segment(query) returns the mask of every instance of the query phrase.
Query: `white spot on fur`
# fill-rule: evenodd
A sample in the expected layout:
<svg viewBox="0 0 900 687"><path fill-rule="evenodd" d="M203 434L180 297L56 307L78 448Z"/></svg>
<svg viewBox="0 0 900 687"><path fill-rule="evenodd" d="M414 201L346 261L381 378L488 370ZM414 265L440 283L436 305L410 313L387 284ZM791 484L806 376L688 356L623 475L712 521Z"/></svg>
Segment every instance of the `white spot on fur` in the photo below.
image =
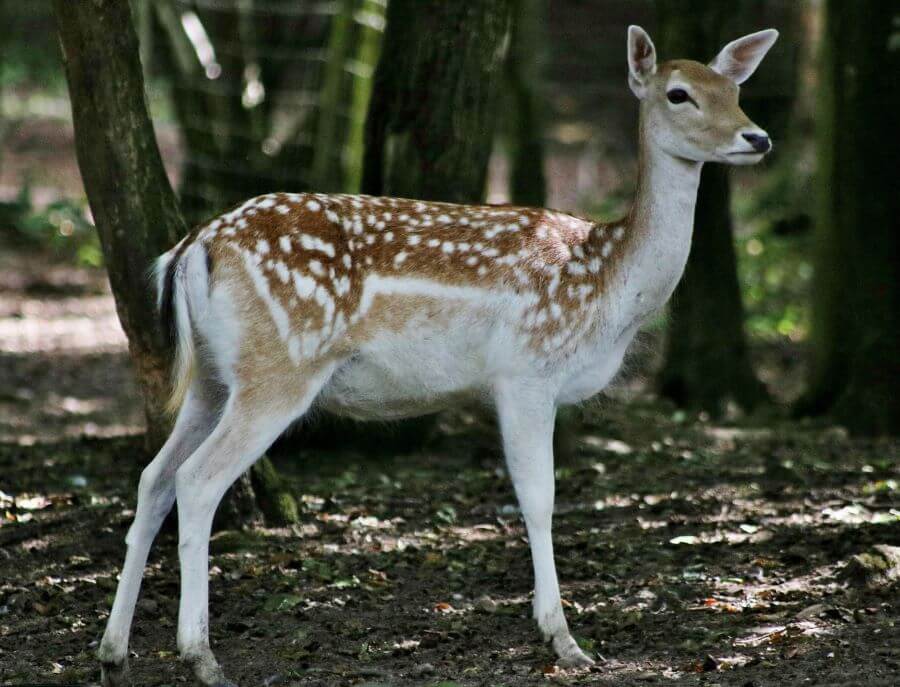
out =
<svg viewBox="0 0 900 687"><path fill-rule="evenodd" d="M282 283L287 284L290 279L290 272L286 265L283 262L279 261L274 264L276 274Z"/></svg>
<svg viewBox="0 0 900 687"><path fill-rule="evenodd" d="M333 258L335 255L335 249L333 244L324 241L318 237L305 234L300 234L300 242L302 247L307 250L314 250L326 253L328 256Z"/></svg>
<svg viewBox="0 0 900 687"><path fill-rule="evenodd" d="M304 299L308 299L313 293L316 287L316 281L312 278L302 274L296 270L292 270L291 273L293 279L295 290L299 298Z"/></svg>

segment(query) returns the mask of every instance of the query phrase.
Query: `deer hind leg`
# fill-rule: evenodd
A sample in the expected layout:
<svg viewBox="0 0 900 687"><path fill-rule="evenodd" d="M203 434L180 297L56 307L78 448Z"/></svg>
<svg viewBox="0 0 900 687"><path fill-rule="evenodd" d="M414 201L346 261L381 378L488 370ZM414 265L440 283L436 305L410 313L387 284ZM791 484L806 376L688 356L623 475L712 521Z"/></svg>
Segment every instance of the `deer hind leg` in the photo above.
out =
<svg viewBox="0 0 900 687"><path fill-rule="evenodd" d="M554 559L551 529L554 503L554 475L552 447L555 403L539 382L505 382L497 385L495 398L508 468L520 506L528 535L535 577L534 602L534 615L545 640L551 641L563 667L587 666L594 662L581 651L571 635L563 611Z"/></svg>
<svg viewBox="0 0 900 687"><path fill-rule="evenodd" d="M295 420L305 413L335 367L329 363L307 376L300 389L295 388L288 393L277 392L283 387L277 380L269 385L258 384L251 390L236 388L228 399L221 419L213 432L178 470L175 478L179 520L179 552L181 571L181 591L177 640L182 659L192 667L197 680L202 685L222 687L230 685L210 648L208 633L208 548L213 516L220 501L230 485L259 458L272 442Z"/></svg>
<svg viewBox="0 0 900 687"><path fill-rule="evenodd" d="M130 628L150 548L159 528L175 501L175 475L178 468L211 433L218 419L218 405L215 385L198 380L192 386L179 413L172 433L158 454L141 474L135 518L126 536L127 552L114 602L98 652L102 667L102 682L107 687L118 687L128 682L127 658Z"/></svg>

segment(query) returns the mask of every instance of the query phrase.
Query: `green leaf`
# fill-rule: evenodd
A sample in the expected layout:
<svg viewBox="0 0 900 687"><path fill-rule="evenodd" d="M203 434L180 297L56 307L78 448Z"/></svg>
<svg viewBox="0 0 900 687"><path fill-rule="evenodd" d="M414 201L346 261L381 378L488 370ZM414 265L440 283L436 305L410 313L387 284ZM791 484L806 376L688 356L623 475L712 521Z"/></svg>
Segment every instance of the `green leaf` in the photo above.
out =
<svg viewBox="0 0 900 687"><path fill-rule="evenodd" d="M283 612L291 610L302 602L303 598L296 595L285 594L270 596L263 605L264 610L271 612Z"/></svg>

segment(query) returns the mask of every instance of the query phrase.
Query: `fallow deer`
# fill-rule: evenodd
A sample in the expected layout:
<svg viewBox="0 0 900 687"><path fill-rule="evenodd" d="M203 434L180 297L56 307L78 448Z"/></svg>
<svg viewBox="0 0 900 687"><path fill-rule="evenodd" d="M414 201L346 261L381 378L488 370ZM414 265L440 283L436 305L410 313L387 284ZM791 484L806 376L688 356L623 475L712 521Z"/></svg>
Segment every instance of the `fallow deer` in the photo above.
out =
<svg viewBox="0 0 900 687"><path fill-rule="evenodd" d="M585 400L608 386L640 324L667 301L683 272L688 255L701 166L705 162L758 163L772 147L766 133L748 119L737 103L740 89L778 37L775 29L757 32L729 43L709 65L683 59L657 64L654 44L640 27L628 31L627 54L630 87L640 101L639 181L632 209L621 221L602 224L552 210L500 206L466 205L349 195L275 193L255 198L196 229L157 261L158 289L163 323L172 329L176 347L173 406L179 409L171 437L141 475L135 519L127 535L127 554L111 614L99 650L106 686L126 683L129 628L151 542L176 499L178 504L181 593L176 644L201 685L229 685L208 640L208 546L214 510L229 487L288 426L316 405L356 419L404 418L451 406L464 396L481 398L496 407L507 464L529 538L535 577L533 609L540 630L566 667L592 664L573 639L562 610L551 537L554 491L552 437L556 407Z"/></svg>

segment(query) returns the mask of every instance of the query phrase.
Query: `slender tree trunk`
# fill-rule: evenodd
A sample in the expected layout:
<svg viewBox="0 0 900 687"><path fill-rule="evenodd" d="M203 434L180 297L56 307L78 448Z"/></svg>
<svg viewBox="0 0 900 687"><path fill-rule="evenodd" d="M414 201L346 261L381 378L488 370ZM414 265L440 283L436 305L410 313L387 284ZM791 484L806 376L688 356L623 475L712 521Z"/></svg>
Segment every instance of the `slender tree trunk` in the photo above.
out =
<svg viewBox="0 0 900 687"><path fill-rule="evenodd" d="M704 169L699 190L691 252L685 273L673 296L666 338L664 363L658 381L661 394L683 405L721 413L725 401L732 400L745 408L752 408L767 397L765 389L755 376L750 362L743 325L744 313L738 281L730 211L729 173L727 168L708 164ZM725 42L722 29L727 15L734 12L733 4L710 0L657 0L661 31L659 49L663 58L684 57L707 61L714 57Z"/></svg>
<svg viewBox="0 0 900 687"><path fill-rule="evenodd" d="M818 212L816 220L817 246L813 299L812 363L808 391L800 406L805 411L829 412L853 432L867 434L900 434L900 265L900 238L896 229L900 200L896 185L896 162L900 153L895 124L885 113L900 112L900 92L895 81L900 70L900 51L896 50L894 33L900 14L896 4L867 0L851 3L829 0L825 6L825 34L822 58L818 128Z"/></svg>
<svg viewBox="0 0 900 687"><path fill-rule="evenodd" d="M477 202L483 198L486 183L487 165L493 146L495 115L512 15L512 0L470 0L461 3L442 0L392 0L388 7L387 24L382 53L376 73L367 126L367 144L362 189L368 193L457 202Z"/></svg>
<svg viewBox="0 0 900 687"><path fill-rule="evenodd" d="M130 353L144 398L148 425L147 442L150 448L160 446L170 427L162 408L169 386L170 348L156 321L154 295L146 274L154 258L172 245L187 230L161 161L147 107L137 41L128 0L95 0L91 2L54 1L66 75L69 85L79 165L100 239L120 321L128 338Z"/></svg>
<svg viewBox="0 0 900 687"><path fill-rule="evenodd" d="M356 194L361 188L365 147L365 136L366 118L372 91L372 77L367 70L373 74L380 56L384 16L384 7L376 0L360 0L360 13L361 23L355 60L359 69L365 71L356 74L354 79L350 107L350 117L345 165L346 173L346 190Z"/></svg>
<svg viewBox="0 0 900 687"><path fill-rule="evenodd" d="M351 42L354 32L353 14L357 0L340 0L331 19L331 27L326 52L323 82L320 92L319 109L315 137L311 175L312 182L317 191L332 192L343 190L343 168L341 162L345 130L340 125L344 103L348 100L345 93L349 80L345 67L352 46Z"/></svg>

